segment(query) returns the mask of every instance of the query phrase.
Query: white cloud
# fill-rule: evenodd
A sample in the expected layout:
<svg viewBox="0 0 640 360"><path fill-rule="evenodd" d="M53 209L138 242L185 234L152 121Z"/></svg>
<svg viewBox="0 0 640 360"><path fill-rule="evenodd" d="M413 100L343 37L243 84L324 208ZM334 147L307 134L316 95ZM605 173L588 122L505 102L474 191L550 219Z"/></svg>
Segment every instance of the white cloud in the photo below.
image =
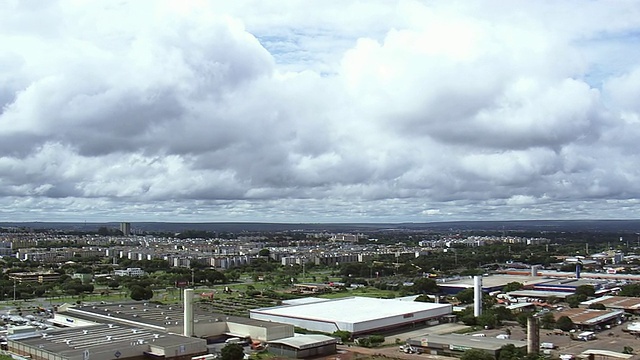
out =
<svg viewBox="0 0 640 360"><path fill-rule="evenodd" d="M101 220L212 221L216 220L279 221L415 221L536 218L637 218L635 204L640 196L640 172L636 164L640 85L640 63L636 59L640 18L635 2L484 2L472 4L441 1L304 2L284 1L267 5L236 1L176 1L84 2L71 0L41 3L14 1L0 4L0 76L0 206L4 218L18 220Z"/></svg>

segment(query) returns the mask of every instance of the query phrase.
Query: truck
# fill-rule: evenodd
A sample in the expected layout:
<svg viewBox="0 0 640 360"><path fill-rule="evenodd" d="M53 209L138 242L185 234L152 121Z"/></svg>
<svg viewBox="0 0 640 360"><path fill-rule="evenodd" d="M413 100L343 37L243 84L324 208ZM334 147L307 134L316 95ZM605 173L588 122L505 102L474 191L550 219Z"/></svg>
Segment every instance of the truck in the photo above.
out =
<svg viewBox="0 0 640 360"><path fill-rule="evenodd" d="M540 348L543 349L555 349L555 347L554 343L548 342L544 342L540 344Z"/></svg>

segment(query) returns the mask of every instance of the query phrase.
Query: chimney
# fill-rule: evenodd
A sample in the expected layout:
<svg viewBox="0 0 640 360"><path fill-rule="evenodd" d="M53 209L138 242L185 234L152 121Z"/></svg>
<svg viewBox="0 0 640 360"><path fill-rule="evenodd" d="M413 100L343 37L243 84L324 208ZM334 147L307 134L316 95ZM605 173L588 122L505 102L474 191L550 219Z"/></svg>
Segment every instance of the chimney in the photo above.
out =
<svg viewBox="0 0 640 360"><path fill-rule="evenodd" d="M538 319L533 317L529 317L527 321L527 350L528 354L535 354L539 353L540 343L539 332Z"/></svg>
<svg viewBox="0 0 640 360"><path fill-rule="evenodd" d="M474 315L475 317L479 317L482 313L482 299L483 295L482 290L482 276L474 276Z"/></svg>
<svg viewBox="0 0 640 360"><path fill-rule="evenodd" d="M582 263L580 261L576 263L575 275L576 279L580 279L581 275L581 267Z"/></svg>
<svg viewBox="0 0 640 360"><path fill-rule="evenodd" d="M184 308L183 331L183 335L187 337L193 336L193 321L194 317L193 310L193 301L194 289L184 289Z"/></svg>

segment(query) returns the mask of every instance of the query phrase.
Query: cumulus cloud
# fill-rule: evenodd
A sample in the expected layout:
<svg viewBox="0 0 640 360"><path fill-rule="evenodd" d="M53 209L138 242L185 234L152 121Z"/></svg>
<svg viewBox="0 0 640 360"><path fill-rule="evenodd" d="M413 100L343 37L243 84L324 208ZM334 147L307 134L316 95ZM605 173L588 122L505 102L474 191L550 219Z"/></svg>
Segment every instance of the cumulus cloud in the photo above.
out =
<svg viewBox="0 0 640 360"><path fill-rule="evenodd" d="M415 221L550 218L636 218L640 173L635 163L639 122L640 65L634 56L640 22L636 3L488 2L465 4L437 1L308 2L284 1L272 6L223 1L82 2L60 0L42 4L15 0L0 5L0 97L0 215L12 220L305 221ZM615 48L627 61L617 61L608 54Z"/></svg>

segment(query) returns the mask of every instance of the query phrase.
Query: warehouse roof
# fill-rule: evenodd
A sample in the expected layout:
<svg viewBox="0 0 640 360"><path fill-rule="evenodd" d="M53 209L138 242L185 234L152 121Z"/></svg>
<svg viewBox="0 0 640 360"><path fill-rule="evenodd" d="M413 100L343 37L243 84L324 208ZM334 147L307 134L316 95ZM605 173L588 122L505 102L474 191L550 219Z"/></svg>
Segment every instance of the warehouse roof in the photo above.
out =
<svg viewBox="0 0 640 360"><path fill-rule="evenodd" d="M581 303L581 305L585 305L587 306L595 303L599 303L603 305L607 308L612 308L630 310L635 310L640 309L640 298L631 297L615 296L604 296L598 298L586 301Z"/></svg>
<svg viewBox="0 0 640 360"><path fill-rule="evenodd" d="M349 322L357 322L370 321L393 316L437 309L447 309L451 310L451 304L437 304L433 303L400 301L393 299L381 299L362 297L349 297L314 303L266 308L251 310L252 313L298 317L309 319Z"/></svg>
<svg viewBox="0 0 640 360"><path fill-rule="evenodd" d="M80 356L87 350L94 352L105 352L120 348L129 347L133 345L143 345L151 343L158 347L172 346L205 341L201 339L185 337L179 335L164 333L159 333L142 328L136 328L113 324L105 324L76 328L69 328L38 333L33 333L10 337L8 341L15 341L42 351L58 354L64 357Z"/></svg>
<svg viewBox="0 0 640 360"><path fill-rule="evenodd" d="M542 298L547 298L552 296L556 297L560 299L564 299L568 296L572 295L572 292L558 291L552 291L530 290L519 290L517 291L508 292L507 295L514 297L519 297Z"/></svg>
<svg viewBox="0 0 640 360"><path fill-rule="evenodd" d="M133 325L138 324L159 329L164 329L168 327L182 326L184 319L182 305L162 305L150 303L132 302L95 305L88 305L76 307L67 307L60 312L66 311L71 315L80 318L104 323L111 322L118 322ZM236 316L232 316L216 313L208 312L204 309L194 308L194 321L199 322L215 322L222 321L269 328L272 327L282 326L282 324Z"/></svg>
<svg viewBox="0 0 640 360"><path fill-rule="evenodd" d="M557 319L563 316L568 316L575 324L584 325L596 325L603 322L622 316L624 312L620 310L599 310L587 309L573 308L569 308L555 314L556 319Z"/></svg>
<svg viewBox="0 0 640 360"><path fill-rule="evenodd" d="M512 282L518 282L524 285L533 285L552 281L555 279L550 279L538 276L510 275L495 275L491 276L482 277L482 284L483 288L491 288L504 286ZM439 282L438 285L448 287L471 288L474 286L474 282L473 277L464 277L457 279L443 282Z"/></svg>
<svg viewBox="0 0 640 360"><path fill-rule="evenodd" d="M503 346L511 344L519 348L526 346L526 342L509 339L501 339L490 337L477 337L466 335L451 334L447 335L432 335L430 334L419 337L411 338L407 341L410 345L426 347L445 347L450 350L458 350L463 351L467 349L475 349L491 351L497 351Z"/></svg>
<svg viewBox="0 0 640 360"><path fill-rule="evenodd" d="M307 335L299 335L291 337L270 341L270 343L281 344L289 346L298 349L304 349L332 344L337 343L337 338L332 337L324 335L316 334L309 334Z"/></svg>

